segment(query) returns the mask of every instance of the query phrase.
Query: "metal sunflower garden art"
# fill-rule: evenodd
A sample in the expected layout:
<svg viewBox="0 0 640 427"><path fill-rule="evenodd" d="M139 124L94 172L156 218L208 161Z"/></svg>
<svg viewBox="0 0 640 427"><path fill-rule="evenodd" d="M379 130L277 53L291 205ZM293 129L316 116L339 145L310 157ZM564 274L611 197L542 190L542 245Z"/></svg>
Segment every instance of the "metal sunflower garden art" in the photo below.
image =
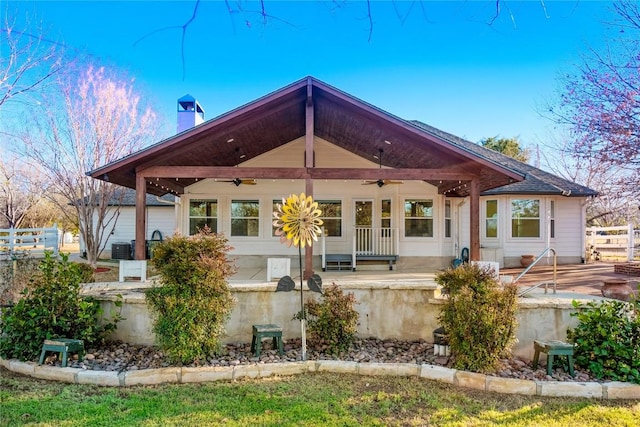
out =
<svg viewBox="0 0 640 427"><path fill-rule="evenodd" d="M301 312L302 360L306 360L306 317L304 307L302 259L302 247L311 246L321 232L320 226L324 223L320 218L322 212L318 207L318 203L313 201L312 197L301 193L300 195L292 194L282 200L282 204L277 205L277 209L273 213L274 219L273 224L276 229L275 234L280 237L280 241L288 245L298 247L299 253ZM279 281L275 291L293 291L296 284L290 276L284 276ZM319 275L313 274L307 281L307 285L311 291L322 293L322 281Z"/></svg>

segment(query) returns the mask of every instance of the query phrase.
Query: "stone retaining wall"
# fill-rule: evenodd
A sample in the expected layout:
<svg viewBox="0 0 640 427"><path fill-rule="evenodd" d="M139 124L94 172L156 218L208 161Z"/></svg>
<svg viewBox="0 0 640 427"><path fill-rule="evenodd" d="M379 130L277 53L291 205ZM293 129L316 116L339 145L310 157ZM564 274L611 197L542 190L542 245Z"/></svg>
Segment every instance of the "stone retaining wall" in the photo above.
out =
<svg viewBox="0 0 640 427"><path fill-rule="evenodd" d="M223 380L229 381L245 377L256 378L297 375L312 372L326 372L342 374L400 376L415 377L443 382L466 388L508 394L539 396L576 397L606 399L640 399L640 385L620 382L563 382L522 380L496 377L431 365L380 363L363 363L326 360L267 364L240 365L233 367L174 367L123 372L93 371L74 368L63 368L13 360L0 360L0 365L11 371L36 378L79 384L92 384L102 386L123 386L152 385L168 383L196 383Z"/></svg>
<svg viewBox="0 0 640 427"><path fill-rule="evenodd" d="M374 284L354 283L342 286L346 292L353 292L358 303L355 307L360 314L358 333L359 337L375 337L380 339L421 340L433 342L433 330L440 326L437 319L442 302L435 284L416 282L390 282ZM227 335L223 343L251 342L251 328L253 324L275 323L283 327L283 339L301 337L300 323L292 318L300 308L300 291L274 293L275 284L232 285L233 294L237 304L226 327ZM524 298L520 300L517 316L518 320L517 342L514 347L514 355L529 360L533 358L533 340L565 340L567 328L577 326L577 320L570 315L575 311L568 298L541 298ZM90 293L102 302L102 306L107 317L116 309L124 318L109 338L133 344L151 345L155 343L150 315L142 292L116 290L108 291L104 289ZM115 293L122 293L124 301L121 309L114 306ZM313 292L305 291L305 299L318 297Z"/></svg>

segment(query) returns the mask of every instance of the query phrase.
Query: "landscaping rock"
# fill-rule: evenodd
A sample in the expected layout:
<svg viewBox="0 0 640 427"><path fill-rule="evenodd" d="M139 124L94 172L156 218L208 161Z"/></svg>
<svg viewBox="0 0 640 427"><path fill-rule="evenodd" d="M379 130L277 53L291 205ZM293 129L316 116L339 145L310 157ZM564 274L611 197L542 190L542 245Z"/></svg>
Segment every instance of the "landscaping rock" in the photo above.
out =
<svg viewBox="0 0 640 427"><path fill-rule="evenodd" d="M433 356L433 345L424 341L416 341L382 340L371 338L356 340L347 353L339 355L326 353L327 345L315 346L309 342L307 353L307 360L326 361L338 360L365 363L399 363L450 367L451 357ZM112 342L99 349L91 349L81 361L75 360L69 362L69 367L80 368L96 371L137 371L172 367L163 352L158 347L133 345L119 342ZM261 357L257 358L251 352L249 343L235 343L224 345L220 354L213 355L207 360L194 363L188 367L217 367L280 363L300 361L301 339L291 339L284 343L285 352L281 357L277 350L272 348L270 340L264 342ZM548 376L543 362L536 370L532 369L530 362L515 358L501 360L499 367L493 376L504 378L511 378L523 380L584 382L595 380L589 373L576 369L574 378L560 368L555 369L552 375ZM54 363L59 366L60 361Z"/></svg>

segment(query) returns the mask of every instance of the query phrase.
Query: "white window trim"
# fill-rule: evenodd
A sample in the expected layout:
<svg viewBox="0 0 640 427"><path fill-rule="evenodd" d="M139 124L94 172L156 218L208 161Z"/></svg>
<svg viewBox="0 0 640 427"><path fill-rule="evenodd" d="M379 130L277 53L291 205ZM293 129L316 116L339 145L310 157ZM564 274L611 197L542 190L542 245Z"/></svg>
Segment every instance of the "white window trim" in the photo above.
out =
<svg viewBox="0 0 640 427"><path fill-rule="evenodd" d="M202 195L202 197L197 196L193 197L189 197L185 206L186 215L185 215L187 219L184 223L184 227L183 234L186 236L191 236L190 229L191 218L215 218L216 224L216 231L220 233L221 221L221 212L220 208L221 206L221 202L219 197L210 197L207 195ZM217 217L192 217L190 214L191 202L195 200L215 201L217 206L216 205Z"/></svg>
<svg viewBox="0 0 640 427"><path fill-rule="evenodd" d="M414 240L419 240L424 241L429 240L433 241L438 239L438 231L437 222L438 212L436 204L436 200L432 197L417 196L413 197L409 196L402 199L402 203L400 207L401 217L400 235L401 239L409 241ZM406 233L405 224L407 217L405 215L405 203L408 201L420 201L431 201L432 205L432 216L430 217L433 229L432 236L407 236Z"/></svg>
<svg viewBox="0 0 640 427"><path fill-rule="evenodd" d="M507 222L508 236L507 241L512 242L544 242L545 240L546 227L544 224L546 220L541 213L546 212L546 207L545 198L540 196L534 197L528 197L525 195L520 196L512 197L508 199L507 212L508 218ZM539 200L539 215L538 219L539 223L539 237L513 237L512 220L513 220L512 211L512 202L515 200Z"/></svg>
<svg viewBox="0 0 640 427"><path fill-rule="evenodd" d="M452 241L454 233L454 201L451 199L443 199L442 220L442 227L443 225L442 233L442 237L444 241L448 242ZM450 236L446 236L446 224L447 218L449 221ZM449 204L449 217L446 216L446 207L447 201Z"/></svg>
<svg viewBox="0 0 640 427"><path fill-rule="evenodd" d="M321 199L314 199L314 201L319 203L334 202L339 202L341 209L341 217L326 217L321 214L320 217L324 222L324 218L330 218L334 219L336 218L340 218L340 226L341 234L337 236L326 236L327 239L331 239L333 241L339 241L346 240L346 236L345 229L346 225L345 220L345 203L343 199L339 198L324 197Z"/></svg>
<svg viewBox="0 0 640 427"><path fill-rule="evenodd" d="M262 222L263 202L261 198L256 198L244 197L242 198L231 198L228 200L227 211L229 215L229 238L234 239L246 240L255 239L262 239L264 231L262 226ZM232 228L233 230L232 224L234 219L257 219L258 227L259 227L257 236L252 236L232 235ZM248 201L252 202L256 201L258 204L258 217L234 217L232 213L233 207L233 203L237 201Z"/></svg>
<svg viewBox="0 0 640 427"><path fill-rule="evenodd" d="M494 242L500 241L501 233L501 223L500 221L501 217L500 212L501 203L499 198L489 198L484 200L482 204L483 208L482 210L481 233L481 241ZM496 222L496 237L487 237L487 220L489 219L487 216L487 201L496 201L496 209L497 213ZM511 205L509 201L509 208Z"/></svg>

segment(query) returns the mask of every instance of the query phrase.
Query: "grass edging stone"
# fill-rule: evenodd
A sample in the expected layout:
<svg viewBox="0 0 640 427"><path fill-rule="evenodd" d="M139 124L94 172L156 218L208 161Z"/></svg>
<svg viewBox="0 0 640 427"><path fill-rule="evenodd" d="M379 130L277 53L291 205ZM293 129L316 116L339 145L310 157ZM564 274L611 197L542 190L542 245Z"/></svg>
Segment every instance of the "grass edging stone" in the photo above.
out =
<svg viewBox="0 0 640 427"><path fill-rule="evenodd" d="M124 375L114 371L100 371L82 370L76 374L76 379L78 384L84 384L102 386L124 386Z"/></svg>
<svg viewBox="0 0 640 427"><path fill-rule="evenodd" d="M604 399L640 399L640 385L620 382L571 382L522 380L510 378L503 378L431 365L416 365L404 363L364 363L329 360L266 364L242 365L231 367L174 367L121 372L91 371L75 368L38 365L34 362L25 362L0 359L0 365L13 372L41 379L102 386L114 386L155 385L167 383L190 383L237 379L242 377L261 378L272 376L286 376L303 374L309 372L349 373L363 375L414 376L469 388L507 394L534 395L556 397L574 397Z"/></svg>
<svg viewBox="0 0 640 427"><path fill-rule="evenodd" d="M358 375L379 376L419 376L420 372L420 365L405 363L359 363L357 371Z"/></svg>
<svg viewBox="0 0 640 427"><path fill-rule="evenodd" d="M228 367L208 366L204 367L183 367L181 374L181 383L195 383L210 382L224 380L228 381L233 380L233 370Z"/></svg>
<svg viewBox="0 0 640 427"><path fill-rule="evenodd" d="M168 383L181 383L181 372L182 368L178 367L166 367L168 368L149 369L133 371L128 371L124 372L124 386L141 385L154 385Z"/></svg>
<svg viewBox="0 0 640 427"><path fill-rule="evenodd" d="M537 394L541 396L562 397L575 397L598 398L604 398L603 384L595 382L563 382L537 381L538 390Z"/></svg>

